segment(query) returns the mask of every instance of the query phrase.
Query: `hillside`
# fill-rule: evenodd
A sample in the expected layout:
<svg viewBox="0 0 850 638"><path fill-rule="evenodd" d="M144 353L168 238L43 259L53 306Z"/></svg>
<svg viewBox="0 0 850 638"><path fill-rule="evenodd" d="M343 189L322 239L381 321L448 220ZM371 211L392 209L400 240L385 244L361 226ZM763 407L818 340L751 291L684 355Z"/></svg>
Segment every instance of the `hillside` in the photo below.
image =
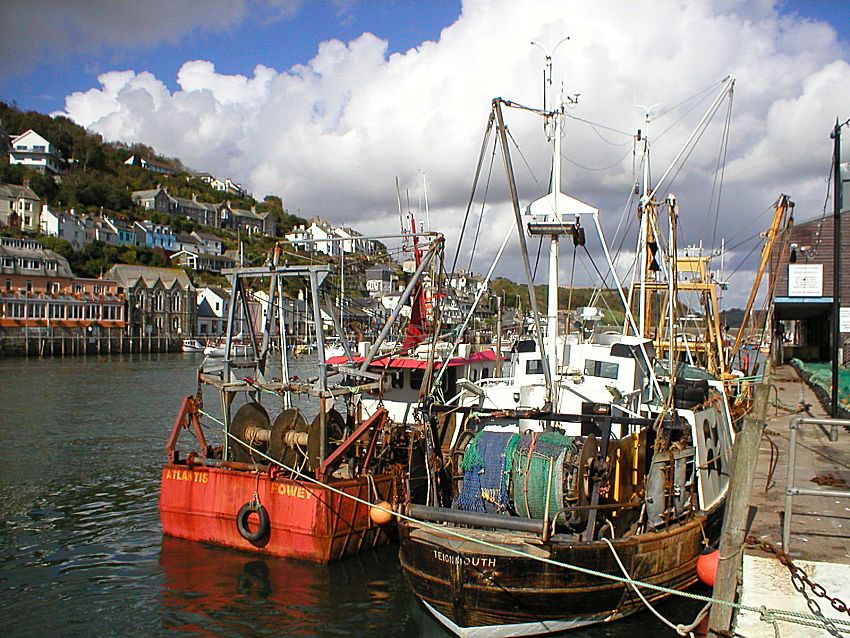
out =
<svg viewBox="0 0 850 638"><path fill-rule="evenodd" d="M287 232L294 226L306 222L303 218L288 214L279 195L269 193L259 202L252 197L238 198L216 190L198 178L196 172L184 166L179 159L161 156L153 149L142 144L105 143L100 135L88 131L65 117L54 117L31 111L23 112L12 105L0 103L0 183L22 184L28 177L32 189L51 207L59 210L73 208L81 212L101 211L133 221L147 216L157 223L171 223L178 233L193 230L190 220L172 218L148 211L141 212L134 207L131 197L132 191L152 189L159 185L166 187L172 196L190 198L195 194L200 201L217 203L229 199L234 207L249 209L254 206L260 211L270 211L278 225L280 234ZM56 146L67 163L67 171L59 180L19 165L9 165L8 138L30 129L36 131ZM133 155L165 164L175 170L174 174L164 175L123 163Z"/></svg>

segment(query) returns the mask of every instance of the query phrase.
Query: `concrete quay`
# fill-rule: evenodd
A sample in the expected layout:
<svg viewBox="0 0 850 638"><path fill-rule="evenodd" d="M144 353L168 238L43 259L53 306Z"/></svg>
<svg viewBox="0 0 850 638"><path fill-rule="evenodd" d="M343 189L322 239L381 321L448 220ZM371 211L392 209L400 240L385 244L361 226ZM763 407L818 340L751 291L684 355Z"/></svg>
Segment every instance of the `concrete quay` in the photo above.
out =
<svg viewBox="0 0 850 638"><path fill-rule="evenodd" d="M750 504L757 509L750 534L760 541L766 541L780 550L788 473L790 426L794 418L829 418L814 393L791 366L775 368L764 434L762 438ZM829 597L836 597L850 606L850 498L798 495L793 498L790 541L788 554L797 566L804 570L811 581L822 585ZM829 428L813 425L803 425L798 429L794 484L798 488L833 490L850 490L850 427L838 427L838 441L830 441ZM812 613L808 601L792 584L790 571L774 555L759 548L745 547L743 559L743 579L740 602L745 605ZM836 636L835 627L820 629L782 621L772 624L753 612L740 612L735 621L736 634L749 638ZM850 614L836 611L828 599L817 597L810 589L806 591L827 618L850 621ZM839 635L850 635L849 627L838 625Z"/></svg>

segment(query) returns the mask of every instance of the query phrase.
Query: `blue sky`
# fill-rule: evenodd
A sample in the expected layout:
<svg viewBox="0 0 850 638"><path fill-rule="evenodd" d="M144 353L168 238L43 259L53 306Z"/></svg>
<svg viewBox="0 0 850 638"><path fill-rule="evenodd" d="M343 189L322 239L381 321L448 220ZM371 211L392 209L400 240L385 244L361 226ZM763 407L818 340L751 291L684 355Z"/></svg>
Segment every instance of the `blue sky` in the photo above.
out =
<svg viewBox="0 0 850 638"><path fill-rule="evenodd" d="M750 237L780 192L793 196L800 221L822 214L831 147L828 133L836 117L850 118L850 1L758 0L340 0L33 0L0 3L0 99L44 113L61 112L108 140L144 143L194 169L234 179L258 196L280 194L289 209L306 217L315 215L368 232L383 233L397 229L396 177L416 202L426 178L431 220L451 240L459 232L491 99L500 95L524 104L539 104L543 56L531 41L551 47L568 35L555 57L556 85L582 96L565 131L564 190L603 210L603 223L613 232L634 179L635 155L630 133L643 125L635 104L664 104L648 131L659 175L678 152L727 74L737 77L718 227L722 237ZM674 183L689 244L712 238L715 221L710 205L723 117L716 118ZM513 115L509 125L522 153L518 177L522 198L536 197L548 173L549 155L538 124L525 114ZM511 224L505 188L494 186L485 229ZM485 270L500 241L497 233L481 233L474 269ZM504 260L516 267L516 254Z"/></svg>
<svg viewBox="0 0 850 638"><path fill-rule="evenodd" d="M162 80L173 90L178 69L186 61L199 59L212 61L220 73L250 75L256 65L261 64L280 70L306 62L315 56L320 42L331 39L349 41L368 31L388 41L390 53L403 51L438 38L441 30L455 21L462 10L460 0L369 0L357 2L332 2L324 0L308 0L290 15L272 6L255 5L247 7L244 17L235 24L206 28L198 26L181 34L176 42L168 40L151 44L135 43L130 24L116 21L116 28L128 29L124 41L116 44L96 45L79 52L50 51L48 59L40 59L35 67L18 73L15 67L21 59L20 51L0 66L0 98L8 102L15 101L20 108L49 113L61 109L67 94L97 86L97 75L105 71L129 69L149 71ZM65 21L67 32L76 38L85 38L71 19ZM0 8L0 21L7 6Z"/></svg>

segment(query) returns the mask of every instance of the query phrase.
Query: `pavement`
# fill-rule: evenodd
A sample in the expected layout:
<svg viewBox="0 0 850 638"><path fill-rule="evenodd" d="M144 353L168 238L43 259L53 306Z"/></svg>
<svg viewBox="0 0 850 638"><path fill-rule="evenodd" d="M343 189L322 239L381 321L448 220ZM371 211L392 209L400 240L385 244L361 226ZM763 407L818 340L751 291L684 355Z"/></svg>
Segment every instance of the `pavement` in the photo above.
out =
<svg viewBox="0 0 850 638"><path fill-rule="evenodd" d="M766 422L750 502L757 510L750 532L753 536L781 550L782 528L788 472L789 426L794 417L813 418L829 418L814 393L791 366L782 366L775 369ZM823 585L827 596L837 598L850 606L850 498L815 496L794 496L788 556L815 582ZM850 490L850 427L840 426L837 443L829 441L829 428L804 424L798 431L797 457L794 472L796 487L812 489ZM812 606L792 585L789 569L781 564L775 555L757 548L745 548L740 603L753 606L793 610L810 613ZM736 631L747 638L773 638L777 635L773 625L762 620L757 613L741 612L736 620ZM835 636L836 632L778 621L779 636ZM850 622L850 614L836 611L828 598L819 597L807 589L808 597L812 598L825 616ZM850 636L850 628L842 625L838 629Z"/></svg>

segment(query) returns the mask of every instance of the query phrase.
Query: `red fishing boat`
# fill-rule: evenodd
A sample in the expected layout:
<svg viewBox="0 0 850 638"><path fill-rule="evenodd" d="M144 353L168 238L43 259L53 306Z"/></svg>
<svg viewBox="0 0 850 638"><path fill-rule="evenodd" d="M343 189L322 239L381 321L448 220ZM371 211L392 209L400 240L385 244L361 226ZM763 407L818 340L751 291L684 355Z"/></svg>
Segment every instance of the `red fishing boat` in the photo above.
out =
<svg viewBox="0 0 850 638"><path fill-rule="evenodd" d="M160 511L163 534L254 552L323 563L334 561L388 541L390 509L396 505L406 460L405 431L390 427L386 410L379 410L364 419L356 401L349 401L362 391L379 388L381 381L349 368L339 384L331 385L326 362L317 361L317 378L302 382L290 376L286 356L284 304L280 303L284 277L298 277L307 282L314 317L320 316L323 283L332 269L328 265L278 266L278 250L268 266L235 269L227 273L233 284L225 356L211 369L206 361L198 372L198 394L184 397L166 445L167 460L162 470ZM309 422L292 401L297 394L318 398L319 413ZM249 359L239 358L230 345L237 328L247 333L251 343ZM213 421L218 440L211 443L201 421ZM177 447L184 430L195 437L189 448ZM217 396L209 414L204 406L204 390ZM321 321L316 321L318 352L324 349ZM269 285L258 294L260 281ZM279 352L280 361L273 361L273 352ZM239 321L237 314L253 319ZM253 326L261 318L262 326Z"/></svg>

